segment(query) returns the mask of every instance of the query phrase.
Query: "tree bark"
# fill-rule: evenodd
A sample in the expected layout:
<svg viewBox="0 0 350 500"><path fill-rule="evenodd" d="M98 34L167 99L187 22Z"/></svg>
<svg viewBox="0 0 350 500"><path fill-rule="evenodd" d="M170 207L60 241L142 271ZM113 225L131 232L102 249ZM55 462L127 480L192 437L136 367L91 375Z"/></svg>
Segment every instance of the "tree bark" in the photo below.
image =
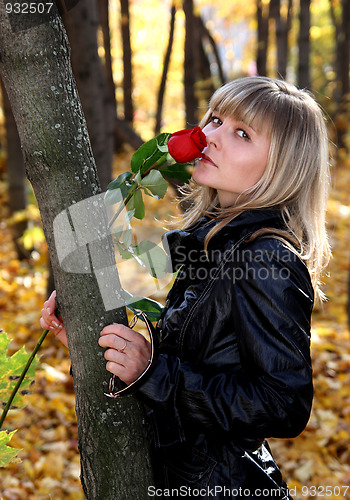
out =
<svg viewBox="0 0 350 500"><path fill-rule="evenodd" d="M16 124L14 118L6 90L1 79L1 86L2 98L5 121L5 125L7 145L7 172L8 184L9 204L10 214L25 209L27 205L26 186L26 177L22 152ZM18 240L23 234L27 226L27 221L23 220L11 226L14 244L16 248L17 254L19 259L29 258L30 254Z"/></svg>
<svg viewBox="0 0 350 500"><path fill-rule="evenodd" d="M100 24L103 36L103 44L105 55L105 68L107 83L109 91L113 105L113 107L117 112L117 102L115 96L115 84L113 76L112 60L111 51L111 41L109 25L109 0L98 0L99 24Z"/></svg>
<svg viewBox="0 0 350 500"><path fill-rule="evenodd" d="M115 104L107 84L106 74L99 56L97 39L98 17L96 0L85 0L80 2L62 17L65 25L71 48L71 57L73 70L76 81L88 128L90 139L102 190L106 189L112 178L112 164L114 148L114 128Z"/></svg>
<svg viewBox="0 0 350 500"><path fill-rule="evenodd" d="M338 105L336 110L332 118L337 132L337 142L338 150L343 149L348 149L345 138L348 130L349 116L349 92L350 42L350 0L342 0L342 7L340 20L336 17L334 5L332 0L330 0L330 13L335 28L336 42L336 59L335 63L336 69L336 74L335 89L333 95L334 100Z"/></svg>
<svg viewBox="0 0 350 500"><path fill-rule="evenodd" d="M257 71L258 75L263 76L267 76L267 57L268 41L269 23L269 19L268 8L264 6L263 0L257 0Z"/></svg>
<svg viewBox="0 0 350 500"><path fill-rule="evenodd" d="M219 79L221 84L225 84L226 78L223 69L222 63L220 57L216 42L215 41L209 30L203 21L202 17L198 15L198 18L199 28L202 33L202 36L207 38L209 42L216 60L218 71Z"/></svg>
<svg viewBox="0 0 350 500"><path fill-rule="evenodd" d="M124 103L124 117L127 122L132 123L134 110L133 108L132 91L133 87L132 78L132 55L130 35L130 23L129 0L120 0L121 10L121 28L123 51L123 63L124 77L123 81Z"/></svg>
<svg viewBox="0 0 350 500"><path fill-rule="evenodd" d="M348 272L348 293L347 308L348 326L350 332L350 272Z"/></svg>
<svg viewBox="0 0 350 500"><path fill-rule="evenodd" d="M113 246L107 236L96 170L85 123L69 62L69 45L60 19L56 11L48 16L26 18L27 28L22 27L23 14L11 19L6 15L4 2L0 2L0 72L7 90L18 129L24 155L26 170L37 198L53 266L60 307L66 327L73 371L81 458L81 479L87 500L123 500L148 498L146 487L152 483L143 411L133 396L118 400L108 398L103 394L108 388L109 375L105 368L102 349L98 346L99 333L103 326L112 322L126 322L125 308L113 309L114 304L106 304L105 297L118 299L118 275L115 267ZM60 253L66 252L68 243L72 246L67 265L60 266ZM110 288L101 286L102 267L108 268L108 283ZM92 220L97 222L92 235ZM96 255L100 264L93 266L96 262Z"/></svg>
<svg viewBox="0 0 350 500"><path fill-rule="evenodd" d="M281 0L270 0L270 18L274 19L275 23L276 38L277 54L277 73L279 78L285 78L287 70L288 48L288 35L290 27L291 21L291 16L292 0L288 0L287 16L284 19L281 15Z"/></svg>
<svg viewBox="0 0 350 500"><path fill-rule="evenodd" d="M184 74L185 107L186 111L186 126L192 127L198 124L198 103L195 92L197 60L195 56L195 48L197 47L196 38L197 36L194 12L193 0L183 0L183 8L186 20L185 23L185 51Z"/></svg>
<svg viewBox="0 0 350 500"><path fill-rule="evenodd" d="M205 38L207 38L207 30L200 16L195 16L194 20L195 22L195 29L196 35L195 40L196 44L195 51L195 57L197 62L196 89L197 98L200 108L206 107L209 100L215 90L209 57L205 47ZM198 120L199 122L199 115Z"/></svg>
<svg viewBox="0 0 350 500"><path fill-rule="evenodd" d="M300 0L300 6L299 19L300 23L298 43L299 54L298 73L298 84L300 88L310 88L310 6L311 0Z"/></svg>
<svg viewBox="0 0 350 500"><path fill-rule="evenodd" d="M156 118L155 131L155 135L159 135L161 128L161 122L163 105L166 83L168 71L170 63L171 55L173 45L174 37L175 25L176 7L174 3L171 8L171 12L169 32L169 36L167 49L164 58L162 75L159 89L158 93L157 104Z"/></svg>
<svg viewBox="0 0 350 500"><path fill-rule="evenodd" d="M349 77L350 61L350 0L342 0L342 14L341 31L342 35L339 41L339 52L341 64L339 69L340 71L340 78L342 89L342 98L350 91L350 81Z"/></svg>

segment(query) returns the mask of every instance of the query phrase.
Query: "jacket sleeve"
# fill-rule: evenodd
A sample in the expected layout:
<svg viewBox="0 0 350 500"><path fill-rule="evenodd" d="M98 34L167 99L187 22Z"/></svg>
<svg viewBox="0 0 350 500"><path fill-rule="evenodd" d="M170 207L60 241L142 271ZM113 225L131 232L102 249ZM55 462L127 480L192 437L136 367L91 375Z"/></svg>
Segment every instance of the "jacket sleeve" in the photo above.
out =
<svg viewBox="0 0 350 500"><path fill-rule="evenodd" d="M313 303L313 293L307 266L289 249L276 239L269 238L251 244L248 252L242 253L239 261L226 263L232 272L223 274L226 282L218 285L229 291L230 299L228 303L231 308L231 320L237 335L242 368L238 372L227 370L218 372L214 369L206 368L202 370L188 362L182 362L175 356L161 354L150 376L139 389L139 396L150 408L175 417L178 425L189 424L202 427L207 432L226 431L242 437L252 438L273 437L294 437L302 431L309 418L313 396L310 351L310 320Z"/></svg>

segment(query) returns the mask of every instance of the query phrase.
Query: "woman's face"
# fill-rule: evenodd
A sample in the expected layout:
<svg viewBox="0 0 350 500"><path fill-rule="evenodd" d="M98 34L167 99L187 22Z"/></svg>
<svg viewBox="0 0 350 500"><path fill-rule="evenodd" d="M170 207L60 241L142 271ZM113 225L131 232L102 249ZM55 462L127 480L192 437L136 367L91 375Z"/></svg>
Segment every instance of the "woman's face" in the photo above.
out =
<svg viewBox="0 0 350 500"><path fill-rule="evenodd" d="M221 208L233 205L239 194L256 184L263 174L266 168L270 144L270 140L264 131L259 133L251 127L230 117L223 116L213 111L210 122L202 129L206 136L207 146L203 151L202 157L196 161L192 177L198 184L214 188L217 192Z"/></svg>

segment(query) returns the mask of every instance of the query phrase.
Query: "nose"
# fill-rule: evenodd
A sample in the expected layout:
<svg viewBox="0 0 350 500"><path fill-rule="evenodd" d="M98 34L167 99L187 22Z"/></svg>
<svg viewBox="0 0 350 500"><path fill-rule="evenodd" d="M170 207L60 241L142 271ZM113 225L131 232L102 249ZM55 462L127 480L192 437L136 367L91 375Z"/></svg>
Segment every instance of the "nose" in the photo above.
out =
<svg viewBox="0 0 350 500"><path fill-rule="evenodd" d="M212 128L210 124L203 128L203 132L205 133L208 147L211 146L215 148L215 149L219 149L220 147L221 142L220 135L220 128Z"/></svg>

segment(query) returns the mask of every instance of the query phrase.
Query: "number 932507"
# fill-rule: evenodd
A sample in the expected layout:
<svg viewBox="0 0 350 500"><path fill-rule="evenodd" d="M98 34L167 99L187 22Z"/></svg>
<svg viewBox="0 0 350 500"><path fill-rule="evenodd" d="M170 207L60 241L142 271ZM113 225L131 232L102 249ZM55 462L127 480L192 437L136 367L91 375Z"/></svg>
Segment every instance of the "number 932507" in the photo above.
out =
<svg viewBox="0 0 350 500"><path fill-rule="evenodd" d="M5 4L6 14L40 14L49 13L53 7L53 2L31 2L27 3L23 2L16 2L12 3L7 1Z"/></svg>

